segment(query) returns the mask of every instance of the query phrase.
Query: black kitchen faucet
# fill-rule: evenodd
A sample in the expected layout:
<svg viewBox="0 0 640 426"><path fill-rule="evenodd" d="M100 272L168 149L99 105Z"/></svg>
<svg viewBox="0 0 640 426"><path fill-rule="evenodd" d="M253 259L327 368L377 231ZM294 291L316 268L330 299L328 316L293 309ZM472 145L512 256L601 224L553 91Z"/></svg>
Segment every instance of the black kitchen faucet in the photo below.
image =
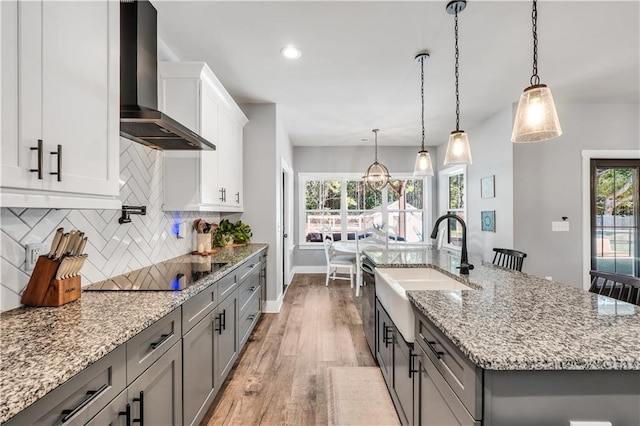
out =
<svg viewBox="0 0 640 426"><path fill-rule="evenodd" d="M470 270L474 269L474 265L470 264L468 261L468 257L466 237L466 225L463 219L458 216L454 214L449 213L442 216L437 219L432 232L429 238L436 239L437 237L439 224L445 219L454 219L461 223L462 231L462 239L461 260L459 268L460 270L460 274L468 275Z"/></svg>

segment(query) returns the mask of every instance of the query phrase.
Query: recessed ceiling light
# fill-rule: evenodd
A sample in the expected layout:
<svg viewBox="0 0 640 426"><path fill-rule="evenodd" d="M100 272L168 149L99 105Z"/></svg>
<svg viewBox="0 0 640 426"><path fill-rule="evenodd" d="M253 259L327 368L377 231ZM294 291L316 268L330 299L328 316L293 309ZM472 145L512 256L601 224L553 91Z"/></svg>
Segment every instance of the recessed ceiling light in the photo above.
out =
<svg viewBox="0 0 640 426"><path fill-rule="evenodd" d="M281 49L281 53L285 58L292 59L297 59L301 57L301 52L296 46L292 45L287 45Z"/></svg>

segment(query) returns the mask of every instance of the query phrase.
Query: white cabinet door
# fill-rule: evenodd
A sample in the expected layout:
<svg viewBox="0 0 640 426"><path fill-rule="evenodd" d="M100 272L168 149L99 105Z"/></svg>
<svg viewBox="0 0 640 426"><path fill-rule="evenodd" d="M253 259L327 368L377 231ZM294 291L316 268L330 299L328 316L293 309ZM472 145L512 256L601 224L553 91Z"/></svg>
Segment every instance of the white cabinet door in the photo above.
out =
<svg viewBox="0 0 640 426"><path fill-rule="evenodd" d="M219 134L218 181L219 188L222 194L222 205L226 206L230 206L234 200L233 188L233 176L235 165L233 159L233 123L230 117L224 110L219 111Z"/></svg>
<svg viewBox="0 0 640 426"><path fill-rule="evenodd" d="M243 128L238 124L234 123L233 127L232 146L232 157L231 159L234 165L234 168L232 172L231 191L232 196L230 200L231 201L230 205L237 208L242 208L243 184L243 178L242 174L243 170Z"/></svg>
<svg viewBox="0 0 640 426"><path fill-rule="evenodd" d="M36 148L41 137L41 128L38 124L19 132L19 107L23 107L20 116L25 112L25 100L28 104L29 98L38 105L41 92L38 75L41 67L39 60L32 55L18 55L19 39L18 35L19 23L18 18L20 9L20 25L34 24L34 37L20 38L20 47L33 48L39 34L39 6L34 3L19 3L15 1L1 1L0 5L1 15L1 74L0 91L2 100L1 119L1 180L4 187L31 189L42 189L43 179L38 179L38 151L29 149L32 147ZM30 73L37 79L33 86L25 86L18 76L19 68L26 74ZM39 107L31 111L31 115L39 124L41 111ZM21 104L18 99L20 88L25 98ZM40 176L44 178L44 171L40 170Z"/></svg>
<svg viewBox="0 0 640 426"><path fill-rule="evenodd" d="M215 91L204 81L202 87L201 120L200 135L216 145L216 151L201 151L201 200L202 204L217 205L221 204L218 183L219 153L220 145L218 136L219 128L218 121L219 107L215 97Z"/></svg>
<svg viewBox="0 0 640 426"><path fill-rule="evenodd" d="M117 207L119 168L119 3L103 1L78 2L25 2L2 4L3 11L12 12L3 16L2 61L3 128L2 133L2 194L5 205L21 205L27 207ZM41 180L32 170L38 169L38 151L31 149L38 146L38 140L42 140ZM27 193L15 204L15 192L20 189L45 191ZM8 88L10 81L17 82L17 93ZM10 112L10 105L16 106L17 114ZM17 62L9 60L17 55ZM17 40L11 41L15 33Z"/></svg>

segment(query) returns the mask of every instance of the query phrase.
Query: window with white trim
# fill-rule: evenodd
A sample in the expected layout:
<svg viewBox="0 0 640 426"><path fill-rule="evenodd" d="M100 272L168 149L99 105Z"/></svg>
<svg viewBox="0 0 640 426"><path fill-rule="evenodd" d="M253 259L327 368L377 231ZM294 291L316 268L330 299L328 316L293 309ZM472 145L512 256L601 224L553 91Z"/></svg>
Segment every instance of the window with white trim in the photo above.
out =
<svg viewBox="0 0 640 426"><path fill-rule="evenodd" d="M466 220L466 166L459 166L446 169L439 173L440 181L442 183L440 187L443 191L446 197L445 202L446 213L452 213L460 217L461 219ZM462 244L462 228L459 222L448 218L446 238L442 244L450 248L459 249Z"/></svg>
<svg viewBox="0 0 640 426"><path fill-rule="evenodd" d="M426 209L427 203L427 178L414 178L409 175L396 175L381 192L374 191L367 187L360 174L333 174L299 173L299 231L299 245L321 245L323 232L332 232L335 240L354 240L358 232L373 228L383 229L399 241L418 242L424 241L428 217Z"/></svg>

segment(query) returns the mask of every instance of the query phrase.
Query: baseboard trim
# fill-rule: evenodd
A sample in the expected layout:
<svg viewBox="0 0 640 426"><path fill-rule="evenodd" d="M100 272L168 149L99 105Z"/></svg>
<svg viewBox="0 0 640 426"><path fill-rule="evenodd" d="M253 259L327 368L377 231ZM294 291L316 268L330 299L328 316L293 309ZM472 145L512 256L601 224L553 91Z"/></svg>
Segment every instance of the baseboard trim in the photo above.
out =
<svg viewBox="0 0 640 426"><path fill-rule="evenodd" d="M263 308L262 312L265 313L279 313L282 307L283 303L284 295L280 295L279 299L275 301L271 300L266 300L263 306Z"/></svg>
<svg viewBox="0 0 640 426"><path fill-rule="evenodd" d="M326 273L327 267L324 265L310 265L306 266L302 265L304 266L294 266L292 271L295 275L295 273L301 274L310 273Z"/></svg>

